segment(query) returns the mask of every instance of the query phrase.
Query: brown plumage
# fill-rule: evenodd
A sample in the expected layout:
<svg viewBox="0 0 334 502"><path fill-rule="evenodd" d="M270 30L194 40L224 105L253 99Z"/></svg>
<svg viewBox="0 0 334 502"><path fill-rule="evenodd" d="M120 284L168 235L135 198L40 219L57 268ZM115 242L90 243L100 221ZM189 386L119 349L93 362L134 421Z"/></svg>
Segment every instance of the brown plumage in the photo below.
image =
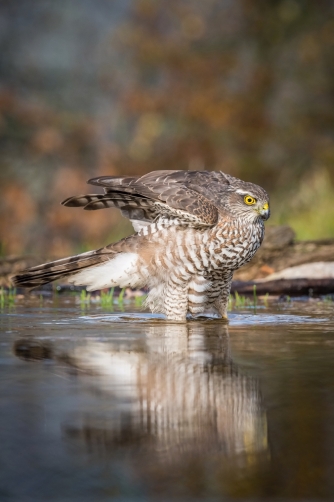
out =
<svg viewBox="0 0 334 502"><path fill-rule="evenodd" d="M102 177L91 179L88 183L104 187L104 193L77 196L66 199L62 204L72 207L83 207L86 211L114 207L121 210L122 214L131 220L136 233L118 242L100 249L27 269L12 279L16 286L36 287L66 276L76 285L86 285L89 291L113 286L130 287L149 286L150 290L147 303L152 310L165 313L171 320L184 320L187 314L195 315L210 312L226 317L226 308L234 270L250 260L262 242L264 231L263 221L269 217L269 199L267 193L259 186L245 182L221 172L195 171L155 171L141 177Z"/></svg>

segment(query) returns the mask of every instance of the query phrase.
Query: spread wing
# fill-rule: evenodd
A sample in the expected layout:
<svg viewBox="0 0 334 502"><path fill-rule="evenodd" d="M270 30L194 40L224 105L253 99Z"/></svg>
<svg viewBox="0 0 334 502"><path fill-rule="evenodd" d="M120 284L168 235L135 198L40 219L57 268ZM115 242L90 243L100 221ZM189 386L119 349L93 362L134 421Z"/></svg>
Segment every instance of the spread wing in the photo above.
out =
<svg viewBox="0 0 334 502"><path fill-rule="evenodd" d="M96 194L84 195L67 199L62 204L73 207L82 207L87 210L93 210L111 207L116 207L120 209L123 215L132 220L139 220L145 222L153 222L157 217L165 215L197 226L214 226L218 220L219 201L230 182L230 177L220 172L198 171L155 171L140 177L124 177L108 176L93 178L87 182L90 184L104 187L104 194Z"/></svg>

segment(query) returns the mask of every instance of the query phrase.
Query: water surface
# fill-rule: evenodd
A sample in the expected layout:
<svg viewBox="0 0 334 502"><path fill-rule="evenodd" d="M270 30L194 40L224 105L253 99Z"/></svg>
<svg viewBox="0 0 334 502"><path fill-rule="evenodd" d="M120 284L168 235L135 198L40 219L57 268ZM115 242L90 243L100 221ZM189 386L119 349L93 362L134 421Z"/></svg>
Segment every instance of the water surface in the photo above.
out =
<svg viewBox="0 0 334 502"><path fill-rule="evenodd" d="M166 322L160 317L144 313L130 306L123 312L109 312L98 306L81 307L71 298L61 298L51 302L35 300L3 309L1 314L0 355L0 445L0 500L5 501L182 500L334 499L334 324L332 303L304 302L231 312L229 325L217 320L196 320L183 324Z"/></svg>

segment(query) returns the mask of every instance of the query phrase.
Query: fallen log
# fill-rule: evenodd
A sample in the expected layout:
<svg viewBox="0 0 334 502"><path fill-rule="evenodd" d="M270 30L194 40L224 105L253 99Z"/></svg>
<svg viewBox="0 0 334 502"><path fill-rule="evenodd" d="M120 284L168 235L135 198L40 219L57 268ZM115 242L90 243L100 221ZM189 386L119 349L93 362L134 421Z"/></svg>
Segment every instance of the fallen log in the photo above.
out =
<svg viewBox="0 0 334 502"><path fill-rule="evenodd" d="M334 279L304 279L283 279L263 282L251 281L233 281L231 290L231 294L236 292L241 295L254 295L254 287L255 285L257 295L260 296L267 294L277 296L284 295L296 297L297 296L310 296L308 297L334 294Z"/></svg>

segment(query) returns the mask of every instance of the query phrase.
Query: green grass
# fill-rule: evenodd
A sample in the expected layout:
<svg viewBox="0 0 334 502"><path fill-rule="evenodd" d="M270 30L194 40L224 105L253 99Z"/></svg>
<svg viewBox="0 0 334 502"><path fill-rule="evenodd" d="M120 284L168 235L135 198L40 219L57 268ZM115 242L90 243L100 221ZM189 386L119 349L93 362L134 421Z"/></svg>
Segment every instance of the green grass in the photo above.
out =
<svg viewBox="0 0 334 502"><path fill-rule="evenodd" d="M257 302L256 286L256 285L254 285L253 288L253 301L254 309L256 312Z"/></svg>
<svg viewBox="0 0 334 502"><path fill-rule="evenodd" d="M253 296L240 295L236 292L230 295L228 305L228 311L246 308L253 308L255 313L260 302L259 298L258 298L256 289L256 285L254 285L253 290ZM262 304L263 302L264 307L268 308L269 295L268 292L261 300Z"/></svg>
<svg viewBox="0 0 334 502"><path fill-rule="evenodd" d="M144 294L144 295L139 296L135 296L135 306L138 307L142 307L147 297L148 296Z"/></svg>
<svg viewBox="0 0 334 502"><path fill-rule="evenodd" d="M119 295L118 300L118 304L119 306L123 306L124 300L125 288L122 288L122 289Z"/></svg>
<svg viewBox="0 0 334 502"><path fill-rule="evenodd" d="M15 304L16 294L16 290L15 288L11 288L7 290L2 287L0 289L0 307L3 308L6 306L11 306Z"/></svg>
<svg viewBox="0 0 334 502"><path fill-rule="evenodd" d="M247 307L254 306L254 304L250 298L251 297L243 296L245 295L240 295L238 294L240 293L236 292L235 293L230 295L229 299L228 308L229 311L235 309L241 309Z"/></svg>
<svg viewBox="0 0 334 502"><path fill-rule="evenodd" d="M100 299L100 303L102 308L109 308L113 309L114 297L114 288L109 288L111 289L107 292L101 291Z"/></svg>
<svg viewBox="0 0 334 502"><path fill-rule="evenodd" d="M115 292L114 288L111 288L107 291L101 291L100 296L93 296L85 290L82 290L80 294L80 304L82 309L85 310L93 303L96 304L100 304L101 307L105 309L113 310L114 305L117 304L122 309L124 306L124 302L125 288L121 289L119 296L115 298Z"/></svg>
<svg viewBox="0 0 334 502"><path fill-rule="evenodd" d="M88 294L86 290L82 290L80 294L80 306L82 311L84 311L90 306L91 296L89 292Z"/></svg>

